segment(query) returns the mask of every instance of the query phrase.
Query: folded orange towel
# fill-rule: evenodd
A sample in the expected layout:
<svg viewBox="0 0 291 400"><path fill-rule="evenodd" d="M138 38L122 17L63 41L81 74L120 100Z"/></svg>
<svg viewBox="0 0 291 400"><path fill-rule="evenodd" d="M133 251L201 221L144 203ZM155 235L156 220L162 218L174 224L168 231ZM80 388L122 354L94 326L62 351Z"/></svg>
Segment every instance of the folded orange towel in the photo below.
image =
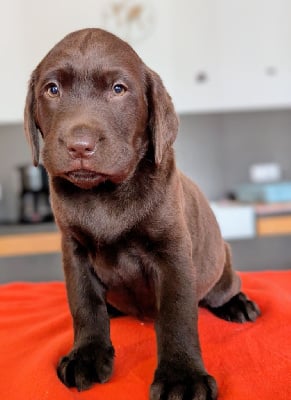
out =
<svg viewBox="0 0 291 400"><path fill-rule="evenodd" d="M96 384L92 389L80 393L75 389L68 389L57 379L56 366L59 358L70 349L72 342L72 323L68 308L64 283L14 283L0 286L0 398L4 400L74 400L78 399L127 400L148 400L148 392L156 364L156 349L154 329L152 323L142 323L130 317L117 318L111 321L111 337L116 350L115 368L112 379L106 384ZM254 323L238 324L220 320L204 309L200 310L199 328L202 351L207 371L216 377L219 388L219 400L291 400L291 270L280 272L241 273L244 291L259 304L263 315Z"/></svg>

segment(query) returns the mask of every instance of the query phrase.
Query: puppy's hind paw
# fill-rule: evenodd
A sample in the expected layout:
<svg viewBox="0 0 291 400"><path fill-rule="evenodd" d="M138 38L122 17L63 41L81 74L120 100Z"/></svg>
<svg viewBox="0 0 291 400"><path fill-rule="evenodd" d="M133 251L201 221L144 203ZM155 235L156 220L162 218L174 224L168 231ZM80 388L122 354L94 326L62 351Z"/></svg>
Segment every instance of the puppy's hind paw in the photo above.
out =
<svg viewBox="0 0 291 400"><path fill-rule="evenodd" d="M240 292L229 300L228 302L223 305L219 307L207 307L211 312L220 318L224 319L228 321L236 322L241 323L248 322L246 321L254 322L261 313L259 308L256 303L248 299L244 293Z"/></svg>

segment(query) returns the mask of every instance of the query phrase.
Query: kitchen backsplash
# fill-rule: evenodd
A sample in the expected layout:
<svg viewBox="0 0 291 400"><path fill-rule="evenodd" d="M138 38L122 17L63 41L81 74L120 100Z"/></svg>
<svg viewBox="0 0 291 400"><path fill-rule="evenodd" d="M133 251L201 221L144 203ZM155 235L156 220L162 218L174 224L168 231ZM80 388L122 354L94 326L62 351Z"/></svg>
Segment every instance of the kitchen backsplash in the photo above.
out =
<svg viewBox="0 0 291 400"><path fill-rule="evenodd" d="M291 143L291 110L271 110L273 111L249 112L193 116L193 115L181 116L181 131L176 144L178 164L182 169L198 183L210 199L218 199L223 195L233 190L239 184L249 182L249 169L251 165L271 162L278 163L282 171L282 179L291 181L291 159L290 155Z"/></svg>
<svg viewBox="0 0 291 400"><path fill-rule="evenodd" d="M31 162L30 150L27 144L22 125L12 125L0 125L0 183L2 186L2 192L3 196L2 201L0 204L0 220L14 221L18 218L19 210L19 206L18 202L20 187L20 179L17 167Z"/></svg>

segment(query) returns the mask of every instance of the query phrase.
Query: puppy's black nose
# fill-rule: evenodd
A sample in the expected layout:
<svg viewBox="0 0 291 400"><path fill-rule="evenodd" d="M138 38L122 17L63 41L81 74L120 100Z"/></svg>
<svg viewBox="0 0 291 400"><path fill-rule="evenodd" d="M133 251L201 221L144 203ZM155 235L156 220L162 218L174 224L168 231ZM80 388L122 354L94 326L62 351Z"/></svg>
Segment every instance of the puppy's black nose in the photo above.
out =
<svg viewBox="0 0 291 400"><path fill-rule="evenodd" d="M73 138L68 139L66 145L67 145L67 149L71 157L76 159L77 158L89 158L94 154L95 150L96 144L93 138L89 136Z"/></svg>

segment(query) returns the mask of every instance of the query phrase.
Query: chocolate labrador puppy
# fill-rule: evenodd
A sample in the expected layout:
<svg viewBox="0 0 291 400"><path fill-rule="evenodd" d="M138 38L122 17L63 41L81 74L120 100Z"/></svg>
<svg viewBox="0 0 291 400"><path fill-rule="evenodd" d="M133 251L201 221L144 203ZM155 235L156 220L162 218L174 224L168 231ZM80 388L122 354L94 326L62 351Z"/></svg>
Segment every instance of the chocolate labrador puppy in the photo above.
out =
<svg viewBox="0 0 291 400"><path fill-rule="evenodd" d="M106 302L123 312L144 319L154 319L158 348L158 363L150 393L150 400L201 400L218 398L215 380L206 372L201 356L197 328L198 304L205 306L219 317L236 322L254 321L259 314L259 308L240 291L240 280L232 268L229 248L222 238L215 218L206 200L195 184L177 169L172 145L177 135L178 121L172 102L159 76L147 67L129 45L112 34L99 29L86 29L69 34L51 50L32 73L25 110L25 131L31 146L35 166L39 161L39 131L43 139L42 159L49 176L51 197L55 218L62 235L63 262L69 303L74 325L74 345L70 353L61 359L58 368L58 376L65 385L83 390L89 388L94 382L106 382L112 374L114 351L110 338L110 325Z"/></svg>

